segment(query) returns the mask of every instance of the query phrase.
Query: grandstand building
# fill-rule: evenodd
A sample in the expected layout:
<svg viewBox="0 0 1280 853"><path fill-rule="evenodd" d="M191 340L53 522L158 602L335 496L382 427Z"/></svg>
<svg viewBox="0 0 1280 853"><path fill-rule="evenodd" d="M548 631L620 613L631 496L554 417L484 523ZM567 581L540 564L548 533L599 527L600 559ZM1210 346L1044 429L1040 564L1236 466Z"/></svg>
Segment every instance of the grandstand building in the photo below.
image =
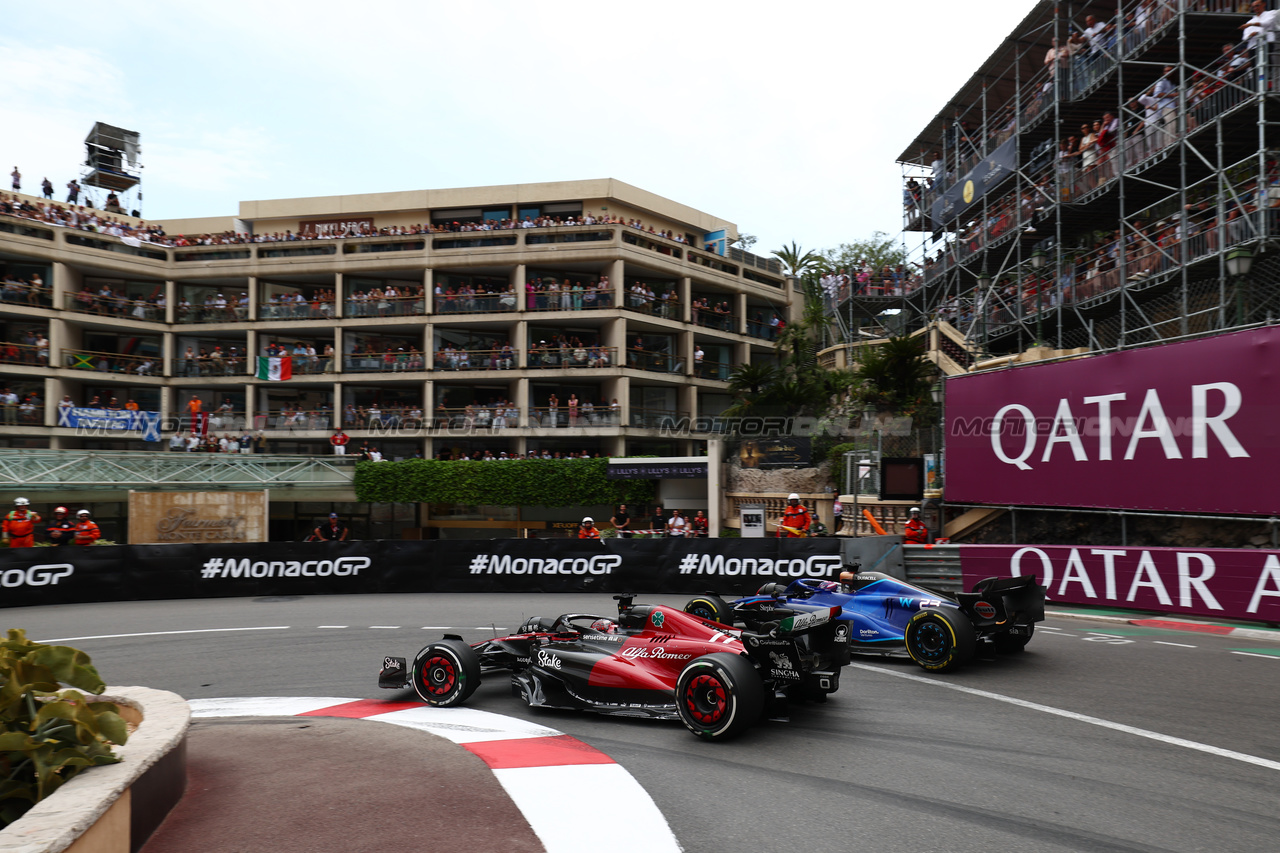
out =
<svg viewBox="0 0 1280 853"><path fill-rule="evenodd" d="M732 368L772 352L769 320L788 311L790 292L779 263L727 247L738 235L733 224L615 180L244 202L237 217L163 222L164 237L109 236L11 215L0 216L0 278L4 278L1 379L21 400L37 400L0 424L2 446L70 450L140 450L168 445L172 431L189 432L195 397L212 433L261 434L272 453L330 454L329 437L338 426L349 432L349 453L368 441L387 459L534 452L689 455L697 448L694 434L664 435L662 428L675 421L716 415L730 404L726 381ZM76 407L135 406L160 415L161 443L140 429L115 433L60 424L58 402L68 397Z"/></svg>
<svg viewBox="0 0 1280 853"><path fill-rule="evenodd" d="M704 424L731 404L727 381L732 368L771 355L773 316L789 319L791 285L778 262L737 250L734 224L613 179L245 202L233 217L154 223L12 195L0 215L0 402L0 448L28 451L175 451L194 434L205 451L226 436L239 452L333 457L330 438L339 427L350 437L346 454L373 447L385 458L483 458L535 454L691 456L705 452Z"/></svg>

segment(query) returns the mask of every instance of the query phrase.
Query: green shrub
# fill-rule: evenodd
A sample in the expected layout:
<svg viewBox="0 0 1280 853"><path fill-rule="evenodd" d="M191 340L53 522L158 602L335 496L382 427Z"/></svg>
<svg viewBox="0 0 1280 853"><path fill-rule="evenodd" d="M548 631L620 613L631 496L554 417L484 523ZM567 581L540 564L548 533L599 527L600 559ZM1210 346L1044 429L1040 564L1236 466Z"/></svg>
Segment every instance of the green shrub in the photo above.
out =
<svg viewBox="0 0 1280 853"><path fill-rule="evenodd" d="M22 630L9 630L5 641L0 641L0 827L11 823L85 767L119 762L110 747L127 741L127 726L114 702L90 702L79 690L59 688L64 684L99 695L106 687L86 653L70 647L46 645L28 640Z"/></svg>
<svg viewBox="0 0 1280 853"><path fill-rule="evenodd" d="M357 463L354 482L357 500L364 502L403 502L522 506L583 506L649 503L655 493L654 480L612 480L607 477L607 458L550 460L505 460L498 462L419 460L365 462Z"/></svg>

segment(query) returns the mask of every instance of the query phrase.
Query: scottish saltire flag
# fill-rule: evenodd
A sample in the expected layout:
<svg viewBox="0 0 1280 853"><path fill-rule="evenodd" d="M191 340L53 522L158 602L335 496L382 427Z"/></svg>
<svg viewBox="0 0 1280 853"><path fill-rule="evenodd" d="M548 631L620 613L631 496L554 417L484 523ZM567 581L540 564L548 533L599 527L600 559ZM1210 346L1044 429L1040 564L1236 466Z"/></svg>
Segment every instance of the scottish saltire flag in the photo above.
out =
<svg viewBox="0 0 1280 853"><path fill-rule="evenodd" d="M292 374L291 357L258 357L257 378L269 381L282 381L290 379Z"/></svg>

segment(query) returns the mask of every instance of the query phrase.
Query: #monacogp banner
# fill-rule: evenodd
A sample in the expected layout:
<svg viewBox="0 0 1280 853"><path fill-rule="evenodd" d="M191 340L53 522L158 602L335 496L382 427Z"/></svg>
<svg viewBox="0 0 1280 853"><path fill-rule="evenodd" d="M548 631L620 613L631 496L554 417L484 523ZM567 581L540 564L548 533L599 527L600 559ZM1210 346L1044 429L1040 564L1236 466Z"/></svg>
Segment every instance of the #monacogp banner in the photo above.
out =
<svg viewBox="0 0 1280 853"><path fill-rule="evenodd" d="M840 542L835 538L742 540L673 538L646 540L524 540L520 539L411 541L380 540L333 543L241 543L182 545L143 545L9 549L0 551L0 608L65 603L276 595L450 592L509 592L696 593L712 591L733 595L753 592L765 583L787 583L798 578L836 579L841 571Z"/></svg>
<svg viewBox="0 0 1280 853"><path fill-rule="evenodd" d="M1280 326L1198 340L1131 350L1095 357L974 374L946 381L945 499L949 502L1029 506L1099 507L1169 511L1266 515L1280 514L1280 494L1275 475L1280 469Z"/></svg>

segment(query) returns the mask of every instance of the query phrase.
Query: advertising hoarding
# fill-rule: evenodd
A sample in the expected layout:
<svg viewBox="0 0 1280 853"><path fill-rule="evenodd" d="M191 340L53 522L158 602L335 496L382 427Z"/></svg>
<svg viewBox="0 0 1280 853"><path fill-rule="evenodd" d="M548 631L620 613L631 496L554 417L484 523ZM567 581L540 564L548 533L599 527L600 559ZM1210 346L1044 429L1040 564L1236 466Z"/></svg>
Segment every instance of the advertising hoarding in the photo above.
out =
<svg viewBox="0 0 1280 853"><path fill-rule="evenodd" d="M1280 513L1280 491L1274 479L1280 468L1280 326L1094 357L956 377L947 382L945 498L952 502L1034 506L1099 507L1144 510L1262 515Z"/></svg>

